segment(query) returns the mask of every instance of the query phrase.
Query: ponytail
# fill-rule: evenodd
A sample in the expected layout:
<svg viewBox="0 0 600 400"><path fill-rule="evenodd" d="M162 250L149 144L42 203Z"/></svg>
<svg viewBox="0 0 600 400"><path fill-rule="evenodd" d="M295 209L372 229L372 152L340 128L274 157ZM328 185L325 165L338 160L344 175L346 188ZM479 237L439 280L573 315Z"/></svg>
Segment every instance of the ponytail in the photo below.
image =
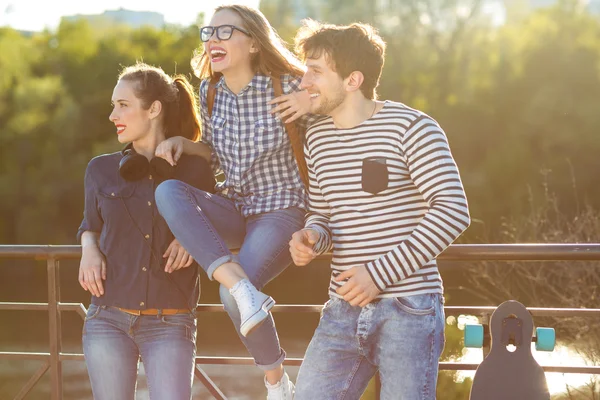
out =
<svg viewBox="0 0 600 400"><path fill-rule="evenodd" d="M201 139L201 132L200 123L198 115L198 105L196 96L192 86L188 81L184 75L178 75L173 78L173 83L177 89L178 93L178 100L176 103L178 106L177 121L167 121L167 126L172 126L177 129L169 136L182 136L193 141L197 141Z"/></svg>

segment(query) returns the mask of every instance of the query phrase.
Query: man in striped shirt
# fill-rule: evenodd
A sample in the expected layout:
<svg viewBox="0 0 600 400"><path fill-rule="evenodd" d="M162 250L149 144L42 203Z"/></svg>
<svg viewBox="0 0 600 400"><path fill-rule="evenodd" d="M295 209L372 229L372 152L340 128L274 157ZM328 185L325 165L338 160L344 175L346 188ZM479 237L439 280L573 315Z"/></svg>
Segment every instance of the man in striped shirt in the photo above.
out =
<svg viewBox="0 0 600 400"><path fill-rule="evenodd" d="M435 259L469 226L470 220L465 193L444 132L434 120L424 113L397 102L376 100L375 90L378 84L384 60L385 43L372 27L362 24L346 26L321 25L307 20L296 37L296 48L308 67L301 86L311 94L311 112L327 116L311 126L307 132L305 150L310 179L309 208L304 229L295 233L289 245L296 265L305 265L321 252L332 251L330 295L298 376L295 400L359 399L375 372L381 373L381 399L435 399L438 363L444 344L443 286Z"/></svg>

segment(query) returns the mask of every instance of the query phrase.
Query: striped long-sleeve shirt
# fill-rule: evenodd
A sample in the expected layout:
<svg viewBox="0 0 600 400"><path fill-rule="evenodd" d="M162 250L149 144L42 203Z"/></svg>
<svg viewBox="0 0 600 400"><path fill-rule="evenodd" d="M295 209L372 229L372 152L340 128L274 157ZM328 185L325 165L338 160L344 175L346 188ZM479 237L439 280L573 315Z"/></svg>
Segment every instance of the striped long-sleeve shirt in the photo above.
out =
<svg viewBox="0 0 600 400"><path fill-rule="evenodd" d="M451 154L446 136L436 121L423 113L399 103L387 101L379 112L358 126L348 129L337 129L330 117L320 120L307 131L305 150L310 179L309 206L305 227L317 230L321 236L314 249L319 253L332 250L330 295L340 297L335 291L342 284L333 279L341 272L357 266L365 266L374 282L381 291L379 297L397 297L429 293L443 293L443 286L435 258L448 247L470 224L467 201L456 164Z"/></svg>

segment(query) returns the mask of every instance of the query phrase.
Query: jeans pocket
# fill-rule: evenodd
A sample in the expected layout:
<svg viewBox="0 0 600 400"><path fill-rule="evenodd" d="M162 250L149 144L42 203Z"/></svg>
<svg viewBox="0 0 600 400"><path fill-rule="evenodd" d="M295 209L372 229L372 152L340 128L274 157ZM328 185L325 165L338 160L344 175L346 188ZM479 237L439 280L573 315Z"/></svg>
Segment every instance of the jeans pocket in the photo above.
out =
<svg viewBox="0 0 600 400"><path fill-rule="evenodd" d="M86 315L84 320L87 321L91 320L97 317L102 309L102 306L98 306L94 304L90 304L90 306L88 307Z"/></svg>
<svg viewBox="0 0 600 400"><path fill-rule="evenodd" d="M436 296L429 294L424 294L422 295L417 295L402 297L395 297L394 302L400 310L406 313L413 315L420 316L431 315L435 313L435 307L434 300Z"/></svg>
<svg viewBox="0 0 600 400"><path fill-rule="evenodd" d="M163 315L160 320L164 324L169 326L183 328L185 329L186 337L190 340L195 340L196 332L196 318L190 314L175 314L173 315Z"/></svg>

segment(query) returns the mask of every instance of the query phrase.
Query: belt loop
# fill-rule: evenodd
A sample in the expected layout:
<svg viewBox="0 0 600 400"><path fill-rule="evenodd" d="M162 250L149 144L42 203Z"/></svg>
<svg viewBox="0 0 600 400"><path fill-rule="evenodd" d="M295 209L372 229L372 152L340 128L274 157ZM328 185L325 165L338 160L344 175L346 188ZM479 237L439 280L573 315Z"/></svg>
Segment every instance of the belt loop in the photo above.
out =
<svg viewBox="0 0 600 400"><path fill-rule="evenodd" d="M162 312L163 310L159 308L158 310L157 308L157 318L160 319L161 319L162 315Z"/></svg>

